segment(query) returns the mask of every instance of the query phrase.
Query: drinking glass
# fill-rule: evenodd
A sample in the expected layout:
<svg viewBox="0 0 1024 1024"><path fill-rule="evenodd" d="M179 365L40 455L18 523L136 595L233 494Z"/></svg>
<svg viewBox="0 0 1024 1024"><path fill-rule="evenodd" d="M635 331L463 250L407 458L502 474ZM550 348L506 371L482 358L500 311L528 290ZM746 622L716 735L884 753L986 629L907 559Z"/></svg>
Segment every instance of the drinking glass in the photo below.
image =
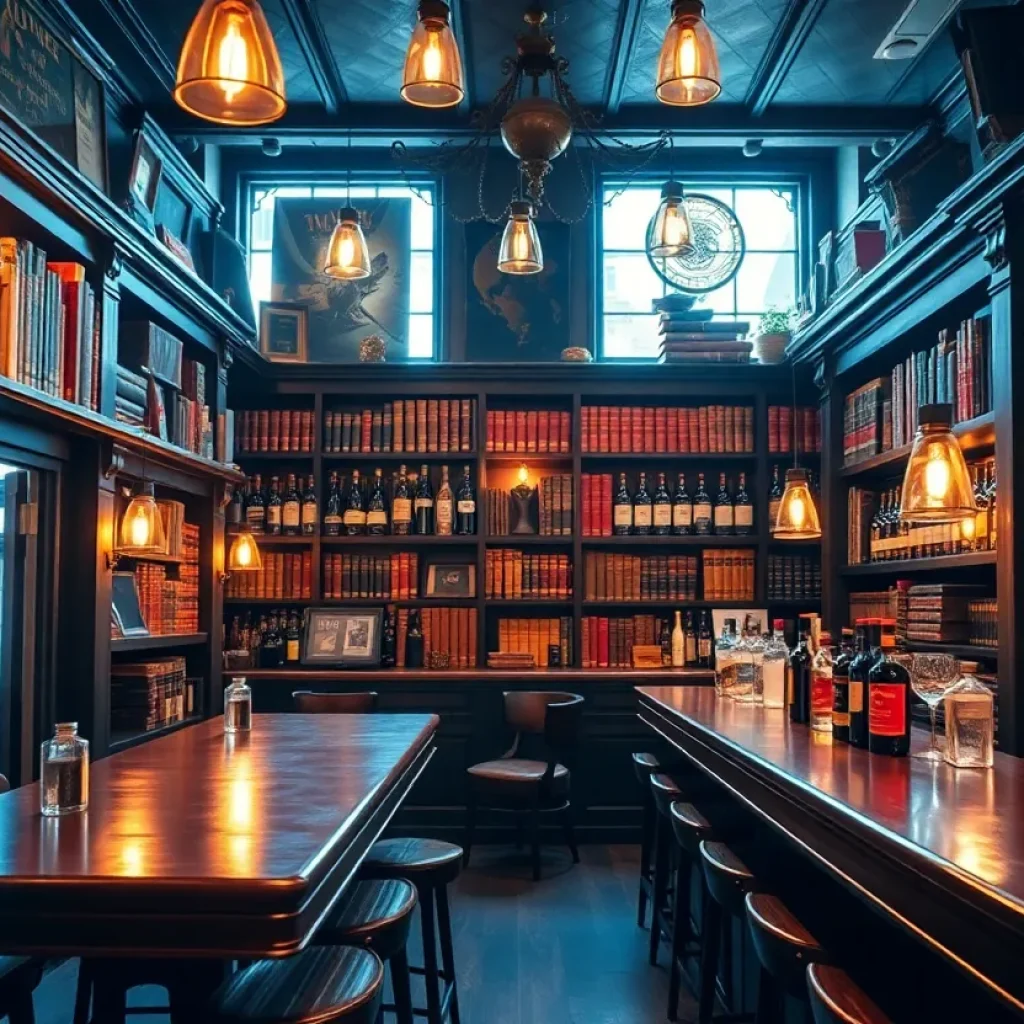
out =
<svg viewBox="0 0 1024 1024"><path fill-rule="evenodd" d="M938 706L959 677L959 664L957 659L948 654L934 653L919 653L913 655L910 671L912 689L925 703L929 710L931 731L929 748L912 755L917 758L933 761L943 761L943 755L938 745L936 731L936 716Z"/></svg>

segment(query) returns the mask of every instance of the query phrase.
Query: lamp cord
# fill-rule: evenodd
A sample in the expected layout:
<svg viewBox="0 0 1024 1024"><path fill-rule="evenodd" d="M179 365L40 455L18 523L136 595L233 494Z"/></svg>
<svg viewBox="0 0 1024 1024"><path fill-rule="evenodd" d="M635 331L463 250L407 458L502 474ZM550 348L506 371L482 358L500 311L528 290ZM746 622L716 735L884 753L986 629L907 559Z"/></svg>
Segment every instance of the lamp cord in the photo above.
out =
<svg viewBox="0 0 1024 1024"><path fill-rule="evenodd" d="M794 458L794 469L799 467L798 457L799 453L798 444L796 390L796 379L795 362L791 362L791 369L792 391L792 403L791 424Z"/></svg>

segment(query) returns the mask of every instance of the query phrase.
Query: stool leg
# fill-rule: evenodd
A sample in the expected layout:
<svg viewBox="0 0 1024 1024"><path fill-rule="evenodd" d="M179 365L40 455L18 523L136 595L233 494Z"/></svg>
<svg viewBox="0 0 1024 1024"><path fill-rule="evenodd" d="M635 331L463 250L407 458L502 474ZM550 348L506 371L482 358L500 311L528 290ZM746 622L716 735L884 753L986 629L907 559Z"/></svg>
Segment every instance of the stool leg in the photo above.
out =
<svg viewBox="0 0 1024 1024"><path fill-rule="evenodd" d="M535 882L541 880L540 832L540 815L539 806L535 803L530 812L530 833L531 847L532 875Z"/></svg>
<svg viewBox="0 0 1024 1024"><path fill-rule="evenodd" d="M761 968L759 973L757 1002L755 1016L755 1024L782 1024L781 997L772 977L765 968Z"/></svg>
<svg viewBox="0 0 1024 1024"><path fill-rule="evenodd" d="M451 993L449 1004L449 1013L451 1024L460 1024L460 1018L457 995L457 988L453 941L447 887L441 887L437 893L437 904L438 926L441 950L442 965Z"/></svg>
<svg viewBox="0 0 1024 1024"><path fill-rule="evenodd" d="M93 1013L92 1024L125 1024L126 1016L126 993L125 989L98 976L93 983Z"/></svg>
<svg viewBox="0 0 1024 1024"><path fill-rule="evenodd" d="M476 824L477 808L475 795L471 790L468 800L466 812L466 825L463 849L463 866L468 868L470 861L471 851Z"/></svg>
<svg viewBox="0 0 1024 1024"><path fill-rule="evenodd" d="M87 960L80 959L76 991L73 1020L73 1024L89 1024L89 1016L91 1005L92 990L93 986L91 970Z"/></svg>
<svg viewBox="0 0 1024 1024"><path fill-rule="evenodd" d="M389 965L393 995L394 999L396 1024L414 1024L414 1017L411 993L410 975L407 951L404 948L390 958Z"/></svg>
<svg viewBox="0 0 1024 1024"><path fill-rule="evenodd" d="M9 1024L35 1024L35 1019L33 996L32 990L24 987L11 994L7 1007Z"/></svg>
<svg viewBox="0 0 1024 1024"><path fill-rule="evenodd" d="M643 808L642 837L640 860L640 871L641 881L639 888L637 925L641 928L645 927L646 918L647 894L643 881L650 878L652 851L654 818L655 810L652 802L648 796Z"/></svg>
<svg viewBox="0 0 1024 1024"><path fill-rule="evenodd" d="M678 1016L678 1006L682 968L680 964L690 933L690 879L691 865L689 859L683 851L679 849L679 861L677 866L674 886L668 1007L668 1019L675 1021Z"/></svg>
<svg viewBox="0 0 1024 1024"><path fill-rule="evenodd" d="M574 827L572 817L571 806L567 806L561 813L563 828L565 835L566 843L570 850L574 864L578 864L580 861L579 853L575 838Z"/></svg>
<svg viewBox="0 0 1024 1024"><path fill-rule="evenodd" d="M704 892L701 934L701 948L698 1017L698 1024L712 1024L715 1003L716 985L721 939L722 909L705 888Z"/></svg>
<svg viewBox="0 0 1024 1024"><path fill-rule="evenodd" d="M660 938L659 911L665 900L668 866L666 862L669 850L668 831L659 813L654 823L654 860L651 909L652 916L649 945L649 964L657 966Z"/></svg>
<svg viewBox="0 0 1024 1024"><path fill-rule="evenodd" d="M442 1024L440 986L438 971L436 934L435 927L434 892L431 887L425 885L419 893L424 963L424 977L427 1000L427 1017L429 1024Z"/></svg>

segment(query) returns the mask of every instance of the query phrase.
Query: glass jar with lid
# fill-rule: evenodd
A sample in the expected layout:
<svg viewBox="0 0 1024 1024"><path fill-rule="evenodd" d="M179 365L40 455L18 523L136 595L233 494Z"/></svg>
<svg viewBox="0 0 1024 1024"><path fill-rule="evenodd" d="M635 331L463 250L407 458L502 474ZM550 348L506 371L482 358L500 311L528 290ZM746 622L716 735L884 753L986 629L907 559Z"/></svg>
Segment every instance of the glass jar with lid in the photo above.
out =
<svg viewBox="0 0 1024 1024"><path fill-rule="evenodd" d="M78 736L78 722L56 723L54 736L42 744L40 761L41 769L40 798L42 814L48 816L62 815L87 810L89 797L89 744L87 740Z"/></svg>
<svg viewBox="0 0 1024 1024"><path fill-rule="evenodd" d="M992 768L994 761L994 699L991 690L973 675L967 674L949 689L944 697L946 742L945 760L957 768Z"/></svg>
<svg viewBox="0 0 1024 1024"><path fill-rule="evenodd" d="M249 732L252 727L252 692L244 677L234 677L224 692L224 729L226 733Z"/></svg>

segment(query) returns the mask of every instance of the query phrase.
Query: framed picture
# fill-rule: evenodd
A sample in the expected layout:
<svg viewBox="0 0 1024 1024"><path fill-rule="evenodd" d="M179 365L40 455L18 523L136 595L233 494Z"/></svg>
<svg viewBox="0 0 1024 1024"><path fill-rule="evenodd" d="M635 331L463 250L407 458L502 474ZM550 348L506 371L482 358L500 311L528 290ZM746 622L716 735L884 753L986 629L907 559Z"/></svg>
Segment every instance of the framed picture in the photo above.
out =
<svg viewBox="0 0 1024 1024"><path fill-rule="evenodd" d="M383 609L351 608L308 608L304 618L304 634L300 661L305 665L362 668L374 668L379 666L380 658Z"/></svg>
<svg viewBox="0 0 1024 1024"><path fill-rule="evenodd" d="M746 609L726 610L712 609L713 634L715 638L720 636L726 619L735 619L738 634L744 627L756 630L763 634L769 633L769 622L767 609Z"/></svg>
<svg viewBox="0 0 1024 1024"><path fill-rule="evenodd" d="M111 611L112 623L118 628L121 637L148 636L150 632L141 613L135 575L131 572L113 572L112 577L112 604Z"/></svg>
<svg viewBox="0 0 1024 1024"><path fill-rule="evenodd" d="M468 564L431 564L428 568L426 590L425 596L429 598L474 598L476 594L476 566Z"/></svg>
<svg viewBox="0 0 1024 1024"><path fill-rule="evenodd" d="M154 231L154 210L163 167L162 162L146 138L144 132L140 130L136 134L135 147L129 181L127 204L130 211L139 223L151 231Z"/></svg>
<svg viewBox="0 0 1024 1024"><path fill-rule="evenodd" d="M260 309L260 350L270 361L303 363L307 362L308 342L308 307L302 303L282 302L262 302Z"/></svg>
<svg viewBox="0 0 1024 1024"><path fill-rule="evenodd" d="M157 229L157 236L163 245L174 255L177 260L194 273L196 272L195 264L191 253L185 244L165 226L161 225Z"/></svg>

